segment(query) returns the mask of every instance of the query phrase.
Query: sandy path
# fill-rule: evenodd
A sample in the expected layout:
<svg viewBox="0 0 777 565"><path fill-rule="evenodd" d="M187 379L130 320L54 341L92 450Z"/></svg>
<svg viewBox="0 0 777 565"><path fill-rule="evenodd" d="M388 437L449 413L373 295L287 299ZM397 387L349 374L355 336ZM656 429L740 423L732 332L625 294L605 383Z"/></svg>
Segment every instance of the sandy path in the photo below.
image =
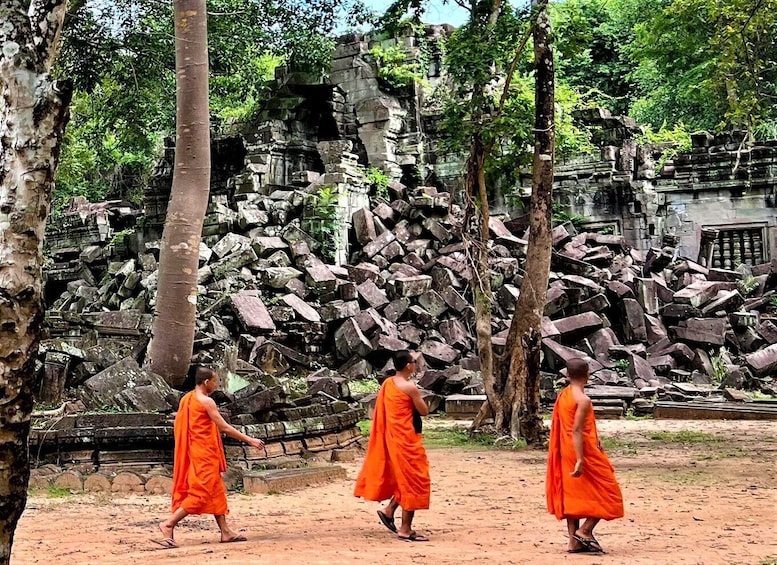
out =
<svg viewBox="0 0 777 565"><path fill-rule="evenodd" d="M416 528L433 539L427 543L400 542L381 526L374 514L379 505L354 499L351 491L360 463L345 464L349 480L293 493L261 496L230 494L231 524L249 537L246 543L220 544L212 517L188 517L175 534L181 549L159 550L147 539L156 535L156 525L168 511L167 496L114 497L89 495L49 498L44 494L31 497L16 534L12 563L18 565L37 563L88 564L141 563L145 564L340 563L461 563L474 562L542 564L563 563L654 564L763 564L777 561L777 466L777 423L648 421L601 421L600 434L611 442L610 452L626 500L626 519L601 524L596 534L609 553L604 556L566 555L565 526L546 512L544 502L544 452L437 448L429 450L433 483L432 510L417 513ZM647 436L656 430L680 431L698 429L722 441L679 444L652 440Z"/></svg>

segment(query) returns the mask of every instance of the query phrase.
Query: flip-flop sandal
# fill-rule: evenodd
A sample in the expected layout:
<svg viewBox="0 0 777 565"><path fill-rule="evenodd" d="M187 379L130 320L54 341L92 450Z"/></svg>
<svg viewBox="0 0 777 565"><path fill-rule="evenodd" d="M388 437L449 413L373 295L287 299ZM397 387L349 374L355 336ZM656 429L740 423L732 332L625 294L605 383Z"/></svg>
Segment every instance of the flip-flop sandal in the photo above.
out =
<svg viewBox="0 0 777 565"><path fill-rule="evenodd" d="M220 544L221 543L228 543L239 542L243 542L247 541L247 538L243 535L238 535L233 538L226 540L221 540Z"/></svg>
<svg viewBox="0 0 777 565"><path fill-rule="evenodd" d="M398 535L398 539L402 541L409 542L426 542L430 541L429 538L414 532L408 536L404 536Z"/></svg>
<svg viewBox="0 0 777 565"><path fill-rule="evenodd" d="M592 553L593 551L590 547L583 545L582 547L575 549L571 549L567 550L567 553L573 553L571 554L580 553Z"/></svg>
<svg viewBox="0 0 777 565"><path fill-rule="evenodd" d="M573 535L573 538L576 540L589 550L589 552L594 552L604 554L606 553L601 546L598 541L594 538L587 538L577 535Z"/></svg>
<svg viewBox="0 0 777 565"><path fill-rule="evenodd" d="M173 549L179 547L172 538L165 538L161 540L152 538L150 538L150 541L160 546L164 549Z"/></svg>
<svg viewBox="0 0 777 565"><path fill-rule="evenodd" d="M394 519L389 517L385 515L382 511L378 510L377 513L383 525L393 533L397 533L397 528Z"/></svg>

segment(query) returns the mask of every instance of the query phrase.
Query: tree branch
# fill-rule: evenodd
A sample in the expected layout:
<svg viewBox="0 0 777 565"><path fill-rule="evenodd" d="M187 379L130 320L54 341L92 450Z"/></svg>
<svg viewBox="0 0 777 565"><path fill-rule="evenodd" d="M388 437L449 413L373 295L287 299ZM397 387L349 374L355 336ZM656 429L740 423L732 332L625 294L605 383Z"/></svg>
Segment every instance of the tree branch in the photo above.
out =
<svg viewBox="0 0 777 565"><path fill-rule="evenodd" d="M33 39L39 63L44 71L48 71L53 63L59 50L60 38L64 20L67 10L67 0L32 0L29 7L28 14Z"/></svg>

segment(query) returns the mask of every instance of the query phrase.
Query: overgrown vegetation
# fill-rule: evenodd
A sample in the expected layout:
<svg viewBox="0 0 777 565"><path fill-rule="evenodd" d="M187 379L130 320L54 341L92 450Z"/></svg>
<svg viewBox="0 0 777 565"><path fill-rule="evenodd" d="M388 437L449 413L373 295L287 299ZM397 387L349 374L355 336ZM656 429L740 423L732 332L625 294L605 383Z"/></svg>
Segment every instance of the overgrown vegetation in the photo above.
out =
<svg viewBox="0 0 777 565"><path fill-rule="evenodd" d="M395 45L387 47L377 45L369 51L376 61L379 80L390 90L400 91L406 89L416 83L424 83L425 80L421 73L417 62L406 62L407 56L400 46Z"/></svg>
<svg viewBox="0 0 777 565"><path fill-rule="evenodd" d="M687 146L689 131L747 128L756 139L777 139L777 46L770 38L777 0L570 0L550 4L557 52L556 121L557 153L560 157L592 151L590 133L572 118L575 110L601 105L650 125L642 140L668 144L656 163L658 168ZM64 47L55 73L74 80L75 90L54 197L55 212L75 194L89 199L122 198L138 203L166 135L173 134L175 97L172 4L119 0L108 3L73 2L64 32ZM336 27L376 23L379 15L386 35L414 33L419 39L419 59L409 62L402 46L377 46L371 49L386 87L402 90L423 81L432 56L444 58L445 67L458 85L480 82L495 48L499 67L506 69L528 23L528 11L505 4L492 41L460 29L443 44L432 43L423 35L423 0L394 1L382 15L372 13L358 0L272 0L260 3L249 0L213 0L209 1L210 103L213 127L220 133L234 131L262 111L278 66L315 75L328 72ZM519 169L529 163L534 95L530 48L517 63L503 114L486 131L485 140L501 138L486 166L489 186L513 198ZM448 150L461 151L474 126L465 91L451 89L435 94L443 111ZM494 107L498 104L499 84L485 93Z"/></svg>
<svg viewBox="0 0 777 565"><path fill-rule="evenodd" d="M582 230L585 223L589 220L586 216L578 214L570 214L566 211L565 207L559 204L553 204L553 215L552 220L554 225L559 225L568 222L572 224L576 230Z"/></svg>
<svg viewBox="0 0 777 565"><path fill-rule="evenodd" d="M321 255L330 261L334 259L337 248L341 238L341 226L338 215L339 195L337 187L323 186L314 193L306 195L306 207L302 222L302 228L319 244Z"/></svg>
<svg viewBox="0 0 777 565"><path fill-rule="evenodd" d="M711 357L710 360L713 370L712 380L715 385L720 385L726 377L728 373L728 367L730 363L728 352L725 347L721 347L717 354Z"/></svg>
<svg viewBox="0 0 777 565"><path fill-rule="evenodd" d="M352 393L365 394L370 394L378 392L380 385L376 379L363 379L353 380L348 383L349 388Z"/></svg>
<svg viewBox="0 0 777 565"><path fill-rule="evenodd" d="M68 497L74 495L70 489L53 485L46 486L46 493L49 498L63 498Z"/></svg>
<svg viewBox="0 0 777 565"><path fill-rule="evenodd" d="M759 284L758 280L751 274L747 274L742 279L737 282L737 287L741 294L746 297L750 295L758 288Z"/></svg>
<svg viewBox="0 0 777 565"><path fill-rule="evenodd" d="M663 147L656 161L655 168L655 173L659 174L669 160L673 159L678 153L689 151L691 148L691 134L682 122L679 122L670 128L665 121L658 130L654 131L651 125L647 125L642 135L637 137L636 142L641 145L650 145Z"/></svg>
<svg viewBox="0 0 777 565"><path fill-rule="evenodd" d="M381 170L375 167L369 167L365 169L365 176L371 188L371 192L377 197L385 200L389 199L388 188L391 178Z"/></svg>

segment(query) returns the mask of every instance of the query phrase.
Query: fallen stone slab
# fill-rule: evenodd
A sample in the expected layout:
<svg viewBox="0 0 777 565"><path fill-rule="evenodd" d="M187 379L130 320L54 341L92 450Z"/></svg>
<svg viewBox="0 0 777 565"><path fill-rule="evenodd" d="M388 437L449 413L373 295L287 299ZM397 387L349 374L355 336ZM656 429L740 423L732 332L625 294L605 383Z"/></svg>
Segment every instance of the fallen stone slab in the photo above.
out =
<svg viewBox="0 0 777 565"><path fill-rule="evenodd" d="M777 369L777 344L775 344L745 356L745 361L756 376L766 376L774 373Z"/></svg>
<svg viewBox="0 0 777 565"><path fill-rule="evenodd" d="M295 294L288 294L280 298L290 307L303 319L310 322L321 322L321 315L305 301Z"/></svg>
<svg viewBox="0 0 777 565"><path fill-rule="evenodd" d="M602 320L595 312L588 312L552 321L560 335L560 339L565 342L572 343L594 332L603 326Z"/></svg>
<svg viewBox="0 0 777 565"><path fill-rule="evenodd" d="M701 420L705 419L718 420L777 420L777 406L772 406L753 403L717 402L702 401L694 402L678 402L658 401L652 413L655 419L694 419Z"/></svg>
<svg viewBox="0 0 777 565"><path fill-rule="evenodd" d="M469 420L474 418L478 413L482 405L487 399L486 395L474 395L454 394L445 397L445 403L444 407L445 413L449 418L456 419L462 419Z"/></svg>
<svg viewBox="0 0 777 565"><path fill-rule="evenodd" d="M286 492L321 484L346 479L346 471L343 467L331 465L333 466L309 467L298 469L279 469L263 471L247 471L243 477L243 489L250 494L266 494L276 492Z"/></svg>
<svg viewBox="0 0 777 565"><path fill-rule="evenodd" d="M241 291L231 296L231 301L232 307L238 319L247 331L271 331L277 328L261 298L251 291Z"/></svg>

